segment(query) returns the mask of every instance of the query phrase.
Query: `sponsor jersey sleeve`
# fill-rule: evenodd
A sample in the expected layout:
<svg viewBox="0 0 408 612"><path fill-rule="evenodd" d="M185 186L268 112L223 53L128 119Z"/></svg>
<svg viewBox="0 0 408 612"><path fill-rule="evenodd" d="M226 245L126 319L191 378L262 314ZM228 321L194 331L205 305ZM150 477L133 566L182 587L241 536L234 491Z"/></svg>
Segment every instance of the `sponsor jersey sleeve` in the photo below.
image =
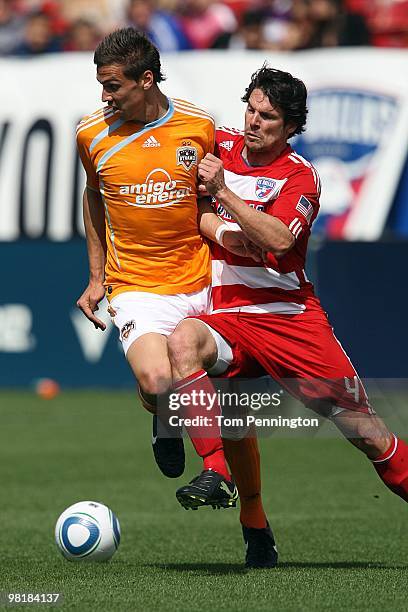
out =
<svg viewBox="0 0 408 612"><path fill-rule="evenodd" d="M288 178L276 200L267 208L266 212L281 220L289 229L296 239L307 233L309 235L311 226L318 213L319 205L319 181L317 175L306 167L305 170L297 173Z"/></svg>
<svg viewBox="0 0 408 612"><path fill-rule="evenodd" d="M86 173L87 179L86 183L88 187L95 191L99 191L99 183L97 174L89 152L89 139L86 135L86 131L80 131L77 136L77 147L78 151L81 161Z"/></svg>

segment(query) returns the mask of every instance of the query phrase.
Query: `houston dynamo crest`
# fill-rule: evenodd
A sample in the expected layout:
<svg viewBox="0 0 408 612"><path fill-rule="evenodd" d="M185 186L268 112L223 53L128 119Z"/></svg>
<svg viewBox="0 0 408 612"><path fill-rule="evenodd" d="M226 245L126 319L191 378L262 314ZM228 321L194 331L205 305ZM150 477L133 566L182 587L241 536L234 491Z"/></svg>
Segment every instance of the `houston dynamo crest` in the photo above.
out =
<svg viewBox="0 0 408 612"><path fill-rule="evenodd" d="M176 149L178 150L176 152L177 165L182 165L188 172L192 167L193 165L197 165L198 156L196 148L191 146L183 146Z"/></svg>

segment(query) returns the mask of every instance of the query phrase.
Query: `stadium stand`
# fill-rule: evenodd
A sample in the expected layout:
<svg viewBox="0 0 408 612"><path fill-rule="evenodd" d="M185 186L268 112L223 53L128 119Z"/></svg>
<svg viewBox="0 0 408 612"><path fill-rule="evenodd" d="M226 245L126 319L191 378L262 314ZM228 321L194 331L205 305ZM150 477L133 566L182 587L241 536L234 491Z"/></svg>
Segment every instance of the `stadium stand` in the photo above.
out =
<svg viewBox="0 0 408 612"><path fill-rule="evenodd" d="M372 45L404 48L408 47L408 0L149 0L37 0L0 0L0 55L37 55L43 53L82 50L91 50L102 36L116 27L132 25L146 32L162 51L179 51L204 48L292 50L327 47Z"/></svg>

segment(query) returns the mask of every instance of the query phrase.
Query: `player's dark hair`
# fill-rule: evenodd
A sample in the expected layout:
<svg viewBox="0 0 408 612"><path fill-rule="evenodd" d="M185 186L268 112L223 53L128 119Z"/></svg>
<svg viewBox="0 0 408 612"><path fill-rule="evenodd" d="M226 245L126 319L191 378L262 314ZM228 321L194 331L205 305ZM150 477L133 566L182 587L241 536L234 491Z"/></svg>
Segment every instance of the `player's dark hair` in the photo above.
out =
<svg viewBox="0 0 408 612"><path fill-rule="evenodd" d="M297 127L291 136L302 133L305 129L307 110L306 104L307 94L306 86L301 80L294 77L289 73L276 69L270 68L265 64L252 75L250 84L246 89L242 101L248 103L250 97L254 89L261 89L267 96L272 106L280 108L283 113L285 124L292 123Z"/></svg>
<svg viewBox="0 0 408 612"><path fill-rule="evenodd" d="M107 35L98 45L94 54L94 62L98 68L105 66L114 64L123 66L123 72L126 77L138 80L146 70L150 70L153 74L154 82L158 83L166 79L161 71L161 64L159 51L145 35L134 28L129 27L116 30Z"/></svg>

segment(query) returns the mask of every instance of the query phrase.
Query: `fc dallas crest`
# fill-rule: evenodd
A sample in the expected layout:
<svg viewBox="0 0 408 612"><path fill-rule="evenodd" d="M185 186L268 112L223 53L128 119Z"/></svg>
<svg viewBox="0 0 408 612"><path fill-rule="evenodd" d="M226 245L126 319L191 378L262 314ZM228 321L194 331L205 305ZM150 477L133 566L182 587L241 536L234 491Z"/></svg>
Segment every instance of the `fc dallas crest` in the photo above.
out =
<svg viewBox="0 0 408 612"><path fill-rule="evenodd" d="M273 179L266 177L258 177L256 184L255 192L258 199L265 200L269 198L274 190L276 186L277 182Z"/></svg>

